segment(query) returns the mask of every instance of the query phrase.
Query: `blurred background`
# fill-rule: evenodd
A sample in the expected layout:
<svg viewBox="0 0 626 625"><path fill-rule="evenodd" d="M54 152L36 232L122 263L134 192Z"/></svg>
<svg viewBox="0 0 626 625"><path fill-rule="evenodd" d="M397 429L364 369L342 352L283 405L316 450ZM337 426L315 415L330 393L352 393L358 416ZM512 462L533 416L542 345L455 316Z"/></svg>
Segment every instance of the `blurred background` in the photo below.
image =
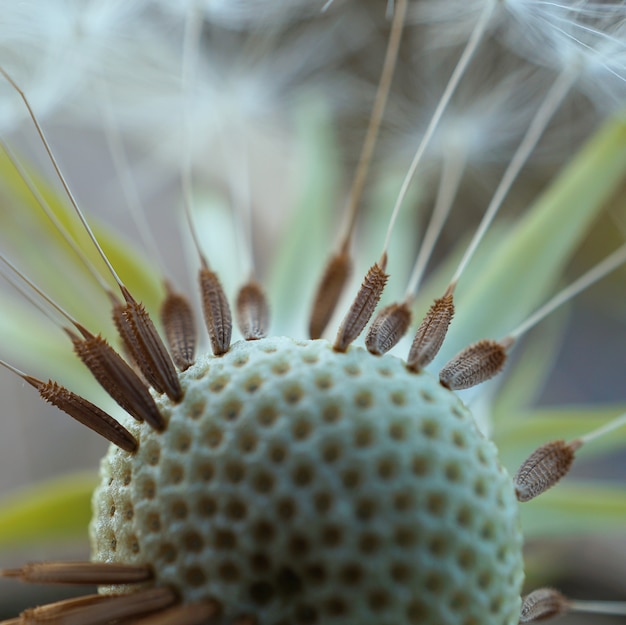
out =
<svg viewBox="0 0 626 625"><path fill-rule="evenodd" d="M279 249L308 193L325 229L326 247L303 261L302 302L306 310L322 266L333 245L366 127L386 49L393 5L380 0L291 1L243 0L169 3L155 0L141 2L54 0L47 2L0 0L0 62L26 93L80 204L105 232L116 233L147 267L166 267L169 278L182 290L194 294L194 255L182 216L181 172L192 171L198 224L206 224L207 253L231 290L245 274L247 206L252 208L253 249L260 278L272 282ZM516 15L494 20L429 147L392 248L397 270L390 297L399 297L417 251L444 163L462 152L467 164L455 206L431 265L447 258L477 223L539 102L561 69L564 42L550 40L538 16ZM483 5L479 2L411 0L388 107L367 186L356 240L358 281L378 253L394 197L418 143ZM623 290L626 272L622 269L577 299L563 316L554 365L532 405L625 404L626 306ZM57 411L42 404L35 391L9 372L0 371L2 405L0 441L0 499L41 481L76 471L94 472L107 445ZM112 331L101 292L74 267L75 259L18 203L6 176L0 182L0 248L65 307L105 333ZM623 70L600 87L593 81L581 81L566 99L511 192L502 213L503 224L519 217L596 128L626 105ZM58 327L2 286L1 357L43 379L51 377L106 402L80 372ZM536 552L548 550L562 590L579 598L626 598L623 536L528 546ZM58 184L20 97L5 82L0 87L0 133L28 167L60 194ZM579 275L626 237L625 185L589 231L562 280ZM11 548L0 541L1 566L54 557L85 558L89 550L85 534L72 540ZM73 592L24 587L0 580L0 618L8 618L27 606ZM625 6L608 2L605 15L598 9L592 26L625 49ZM292 305L279 302L275 332L305 336L305 322L295 296ZM579 474L623 482L626 470L621 453L577 469ZM138 225L129 218L136 195L146 221ZM145 286L147 299L157 302L161 290L157 280ZM530 24L535 41L520 41L519 31ZM590 14L572 15L589 30ZM536 58L537 39L550 48ZM600 49L606 36L584 42ZM594 624L624 621L593 616ZM590 622L570 615L562 623ZM572 25L572 40L582 37Z"/></svg>

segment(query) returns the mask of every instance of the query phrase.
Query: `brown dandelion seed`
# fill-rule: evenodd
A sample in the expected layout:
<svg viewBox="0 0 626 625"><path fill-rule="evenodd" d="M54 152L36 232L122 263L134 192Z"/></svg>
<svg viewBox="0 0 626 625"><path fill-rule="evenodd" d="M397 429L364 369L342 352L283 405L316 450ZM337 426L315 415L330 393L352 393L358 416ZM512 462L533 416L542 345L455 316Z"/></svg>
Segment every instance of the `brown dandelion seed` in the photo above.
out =
<svg viewBox="0 0 626 625"><path fill-rule="evenodd" d="M397 303L387 306L380 311L372 323L367 334L365 341L366 346L369 352L376 355L380 355L384 354L394 347L406 332L411 322L412 313L408 304L404 302L399 304Z"/></svg>
<svg viewBox="0 0 626 625"><path fill-rule="evenodd" d="M176 606L172 608L155 615L148 616L137 621L133 621L133 625L205 625L208 623L213 623L215 618L220 615L221 609L219 602L212 600L209 600L200 602Z"/></svg>
<svg viewBox="0 0 626 625"><path fill-rule="evenodd" d="M567 599L560 593L554 589L544 588L532 592L522 598L522 605L519 623L532 623L544 621L563 614L569 611L570 605Z"/></svg>
<svg viewBox="0 0 626 625"><path fill-rule="evenodd" d="M186 298L168 288L166 297L161 308L160 315L171 354L175 364L181 371L185 371L194 363L196 346L196 331L193 313L191 306Z"/></svg>
<svg viewBox="0 0 626 625"><path fill-rule="evenodd" d="M148 566L140 565L129 565L114 563L90 562L44 562L40 563L30 563L18 569L1 571L1 576L16 578L23 582L43 584L78 584L101 585L141 583L152 579L152 571Z"/></svg>
<svg viewBox="0 0 626 625"><path fill-rule="evenodd" d="M93 335L83 328L79 327L84 338L79 337L69 330L68 333L73 343L75 352L105 391L125 410L138 421L145 421L155 429L162 430L165 425L154 400L145 384L113 348L100 336Z"/></svg>
<svg viewBox="0 0 626 625"><path fill-rule="evenodd" d="M124 357L133 368L139 377L147 383L135 358L134 353L131 348L132 338L128 333L128 329L124 317L125 305L111 293L112 307L112 318L117 332L122 342L122 352Z"/></svg>
<svg viewBox="0 0 626 625"><path fill-rule="evenodd" d="M176 369L153 323L143 305L135 300L126 288L122 286L122 291L127 304L122 315L122 323L126 328L121 335L134 359L148 383L159 393L165 393L173 402L178 402L184 397Z"/></svg>
<svg viewBox="0 0 626 625"><path fill-rule="evenodd" d="M63 619L68 615L73 615L78 611L106 603L111 600L111 597L106 595L93 594L80 597L63 600L23 611L18 622L22 624L27 623L34 623L47 622L52 623L56 622L67 623Z"/></svg>
<svg viewBox="0 0 626 625"><path fill-rule="evenodd" d="M381 260L373 265L368 271L356 297L353 302L340 327L333 347L336 351L345 352L350 344L358 337L370 319L379 301L389 276L385 273L386 263L386 253Z"/></svg>
<svg viewBox="0 0 626 625"><path fill-rule="evenodd" d="M412 343L407 360L408 369L419 371L429 364L435 357L439 351L444 341L454 313L453 293L449 290L443 297L435 300L418 328Z"/></svg>
<svg viewBox="0 0 626 625"><path fill-rule="evenodd" d="M315 294L309 324L309 335L311 339L320 339L335 310L352 269L352 261L347 251L341 251L331 257L325 268Z"/></svg>
<svg viewBox="0 0 626 625"><path fill-rule="evenodd" d="M258 340L267 336L269 321L269 309L264 291L258 283L254 281L250 281L239 290L236 303L236 315L238 327L246 340Z"/></svg>
<svg viewBox="0 0 626 625"><path fill-rule="evenodd" d="M226 353L230 346L232 331L232 318L230 308L222 286L216 273L205 266L200 269L199 277L204 315L212 350L216 356Z"/></svg>
<svg viewBox="0 0 626 625"><path fill-rule="evenodd" d="M553 486L568 473L574 460L575 452L580 446L581 442L575 441L569 444L562 440L556 440L543 445L536 450L521 466L514 478L517 499L521 502L526 502L541 494Z"/></svg>
<svg viewBox="0 0 626 625"><path fill-rule="evenodd" d="M170 588L153 588L126 595L112 596L92 595L78 599L61 602L25 611L21 616L25 623L37 623L41 622L58 623L64 625L103 625L120 620L128 620L171 607L177 602L176 594Z"/></svg>
<svg viewBox="0 0 626 625"><path fill-rule="evenodd" d="M366 133L359 157L350 192L345 229L340 250L331 257L326 266L315 295L309 323L309 335L311 339L317 339L321 337L334 312L352 270L352 261L348 251L354 232L362 196L370 167L371 161L377 141L397 61L400 44L405 23L408 4L407 0L401 0L396 3L385 58ZM353 339L348 341L343 349L335 347L338 351L344 351Z"/></svg>
<svg viewBox="0 0 626 625"><path fill-rule="evenodd" d="M506 347L501 343L490 340L482 340L464 349L443 367L439 375L441 384L451 390L458 390L470 388L483 382L497 375L502 369L507 358Z"/></svg>
<svg viewBox="0 0 626 625"><path fill-rule="evenodd" d="M55 406L82 424L86 426L123 450L132 453L137 449L137 442L130 432L108 414L90 402L52 381L45 383L31 376L24 376L26 381L39 391L41 397L47 402Z"/></svg>

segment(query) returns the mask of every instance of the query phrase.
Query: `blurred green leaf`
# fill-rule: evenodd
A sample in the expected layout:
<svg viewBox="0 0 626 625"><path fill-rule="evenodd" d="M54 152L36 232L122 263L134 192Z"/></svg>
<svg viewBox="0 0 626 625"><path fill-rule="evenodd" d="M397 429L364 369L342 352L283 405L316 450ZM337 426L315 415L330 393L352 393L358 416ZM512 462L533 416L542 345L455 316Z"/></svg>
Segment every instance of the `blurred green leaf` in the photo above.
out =
<svg viewBox="0 0 626 625"><path fill-rule="evenodd" d="M567 316L565 310L559 310L549 317L518 346L514 350L504 372L505 377L495 398L492 412L495 429L501 423L505 425L511 422L511 417L529 409L543 389L556 362L566 326L565 320Z"/></svg>
<svg viewBox="0 0 626 625"><path fill-rule="evenodd" d="M97 484L97 475L93 473L76 473L53 479L22 490L12 496L5 497L0 504L0 547L9 547L13 548L34 543L84 536L91 518L91 496Z"/></svg>
<svg viewBox="0 0 626 625"><path fill-rule="evenodd" d="M98 240L109 260L124 283L136 299L144 304L151 313L156 313L159 309L164 295L163 278L155 269L155 263L150 263L146 258L137 248L136 242L131 242L120 236L119 232L103 225L94 220L92 228ZM153 314L154 320L158 323L157 315Z"/></svg>
<svg viewBox="0 0 626 625"><path fill-rule="evenodd" d="M626 516L626 489L604 483L560 484L533 500L520 505L523 531L526 538L554 536L562 537L603 533L623 533Z"/></svg>
<svg viewBox="0 0 626 625"><path fill-rule="evenodd" d="M594 407L563 407L533 411L524 415L513 415L497 429L493 437L499 449L502 460L510 471L515 471L530 454L541 445L553 440L563 439L568 441L576 438L604 425L626 411L626 406ZM621 427L610 434L589 442L580 449L576 454L580 459L593 457L626 447L626 427Z"/></svg>
<svg viewBox="0 0 626 625"><path fill-rule="evenodd" d="M336 242L335 237L329 234L336 226L335 219L338 212L336 192L339 172L338 153L327 113L321 103L316 102L301 111L298 126L303 153L301 157L303 164L301 170L307 174L299 186L300 196L272 265L270 287L273 323L279 334L288 334L294 336L305 336L308 314L315 288L324 268L322 264L327 261ZM312 276L313 280L302 278Z"/></svg>
<svg viewBox="0 0 626 625"><path fill-rule="evenodd" d="M34 369L29 369L34 374L39 374L47 368L50 363L55 362L55 370L68 367L70 373L76 373L84 370L84 365L72 354L71 345L64 334L56 329L52 323L48 321L26 300L22 301L5 296L0 309L0 344L2 348L2 358L17 363L32 361Z"/></svg>
<svg viewBox="0 0 626 625"><path fill-rule="evenodd" d="M33 234L32 229L36 228L47 245L47 249L63 254L69 254L77 274L90 274L72 251L56 227L44 212L21 175L4 152L0 150L0 178L1 198L3 203L10 203L13 210L0 211L0 223L3 227L3 234L18 242L29 243L24 237ZM160 279L153 267L137 249L136 240L126 240L118 233L85 214L100 244L105 251L111 263L127 285L147 306L154 306L161 293ZM59 222L79 245L85 255L101 272L108 281L109 277L98 253L88 237L63 191L50 184L29 165L22 162L22 166ZM35 245L20 245L20 252L23 258L42 259L42 250ZM53 282L67 283L67 276L54 273L51 278ZM50 264L50 255L45 253L46 263ZM26 230L20 231L20 226Z"/></svg>
<svg viewBox="0 0 626 625"><path fill-rule="evenodd" d="M84 264L70 247L52 222L45 214L18 171L4 152L0 150L0 230L7 248L11 248L14 263L56 301L93 331L111 335L112 325L108 298ZM68 362L71 355L71 345L65 340L66 351L59 349L62 343L55 334L53 326L39 315L26 312L35 310L32 304L23 304L11 295L5 295L2 316L2 345L7 350L20 352L22 362L30 359L40 364L48 356L58 367L59 357ZM93 231L112 264L135 297L151 311L156 311L162 297L161 278L137 248L135 242L126 240L113 230L90 219ZM102 261L61 191L48 183L29 166L21 165L48 204L51 211L74 239L85 255L102 274L114 293L116 289ZM24 349L35 341L39 349Z"/></svg>
<svg viewBox="0 0 626 625"><path fill-rule="evenodd" d="M525 317L542 303L554 288L570 256L577 248L591 224L623 180L626 173L626 121L618 119L605 124L579 152L531 208L514 223L508 235L503 238L479 276L473 274L462 276L457 292L457 315L451 326L445 347L456 352L477 339L486 338L499 338L514 329Z"/></svg>
<svg viewBox="0 0 626 625"><path fill-rule="evenodd" d="M424 186L419 178L411 185L403 202L404 209L398 215L389 246L386 272L390 275L381 299L380 307L403 299L423 234L420 228L424 221L417 218L425 209L431 209L424 201ZM388 174L379 178L373 186L369 198L364 200L361 210L361 221L359 235L359 243L354 250L355 263L354 288L349 297L353 299L367 271L380 257L384 240L395 201L403 182L404 175Z"/></svg>

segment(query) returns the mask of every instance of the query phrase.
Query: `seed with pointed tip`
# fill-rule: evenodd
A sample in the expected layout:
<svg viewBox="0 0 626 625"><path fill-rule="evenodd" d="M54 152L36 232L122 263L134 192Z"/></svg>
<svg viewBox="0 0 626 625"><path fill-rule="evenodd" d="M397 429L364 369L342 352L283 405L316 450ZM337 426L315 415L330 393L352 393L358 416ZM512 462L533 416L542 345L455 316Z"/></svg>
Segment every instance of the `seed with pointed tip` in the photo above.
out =
<svg viewBox="0 0 626 625"><path fill-rule="evenodd" d="M365 340L366 346L369 352L377 355L381 355L387 352L394 347L406 332L411 322L411 311L407 302L392 304L382 309L377 315L371 325Z"/></svg>
<svg viewBox="0 0 626 625"><path fill-rule="evenodd" d="M335 310L346 283L351 273L352 263L351 259L347 252L341 252L332 256L326 266L315 295L309 323L309 338L316 339L321 337Z"/></svg>
<svg viewBox="0 0 626 625"><path fill-rule="evenodd" d="M203 310L212 350L215 355L221 355L227 352L230 346L232 331L232 317L229 305L221 283L216 273L206 267L202 267L199 274L199 278L202 300Z"/></svg>
<svg viewBox="0 0 626 625"><path fill-rule="evenodd" d="M137 442L130 432L112 417L90 402L52 381L45 383L30 376L26 376L26 381L37 389L44 400L58 408L82 424L88 427L124 451L131 453L137 449Z"/></svg>
<svg viewBox="0 0 626 625"><path fill-rule="evenodd" d="M175 402L182 400L183 393L175 367L150 317L142 304L134 299L126 289L123 289L124 294L127 304L121 316L121 322L125 329L123 334L134 359L145 378L158 393L164 393Z"/></svg>
<svg viewBox="0 0 626 625"><path fill-rule="evenodd" d="M97 595L90 595L79 600L75 599L25 611L22 615L25 623L53 623L61 625L103 625L120 620L125 622L137 617L164 609L176 603L177 597L171 589L165 588L151 588L130 594L112 597Z"/></svg>
<svg viewBox="0 0 626 625"><path fill-rule="evenodd" d="M221 606L217 600L211 600L179 605L169 609L156 615L151 615L139 621L133 621L133 625L206 625L216 623L216 619L219 615L221 611Z"/></svg>
<svg viewBox="0 0 626 625"><path fill-rule="evenodd" d="M23 581L33 583L60 584L78 584L101 585L142 583L152 578L152 573L149 567L142 565L129 565L117 563L104 563L88 562L44 562L28 564L19 569L1 571L3 577L16 577Z"/></svg>
<svg viewBox="0 0 626 625"><path fill-rule="evenodd" d="M30 624L35 623L51 623L60 622L64 624L66 621L60 619L75 617L81 610L86 609L108 602L109 597L98 594L93 594L75 598L67 599L30 609L28 609L21 613L21 617L19 621L20 625L24 623Z"/></svg>
<svg viewBox="0 0 626 625"><path fill-rule="evenodd" d="M443 297L435 300L419 327L413 340L407 360L408 369L419 371L428 365L435 357L439 351L445 339L449 326L454 314L454 305L452 293L446 293Z"/></svg>
<svg viewBox="0 0 626 625"><path fill-rule="evenodd" d="M506 350L500 343L490 340L482 340L467 347L458 354L443 367L439 375L441 384L451 390L459 390L473 387L497 375L503 368L507 357Z"/></svg>
<svg viewBox="0 0 626 625"><path fill-rule="evenodd" d="M376 263L369 269L355 298L339 329L334 345L335 351L345 352L349 346L361 333L369 321L379 301L389 276L385 272L385 261L381 263Z"/></svg>
<svg viewBox="0 0 626 625"><path fill-rule="evenodd" d="M160 314L165 333L174 362L179 369L183 371L193 364L195 358L196 340L196 331L193 312L188 300L183 296L169 290L161 308Z"/></svg>
<svg viewBox="0 0 626 625"><path fill-rule="evenodd" d="M562 440L556 440L543 445L533 452L521 466L515 476L514 481L516 489L516 496L520 502L526 502L538 496L553 486L568 473L574 460L575 452L578 447L576 443L567 443Z"/></svg>
<svg viewBox="0 0 626 625"><path fill-rule="evenodd" d="M144 383L133 370L109 344L100 335L93 335L82 329L84 340L69 332L75 352L105 391L124 409L132 416L139 421L145 421L157 430L163 430L164 422L153 397Z"/></svg>
<svg viewBox="0 0 626 625"><path fill-rule="evenodd" d="M523 597L519 623L532 623L544 621L563 614L569 610L569 602L562 594L553 589L547 588L543 588L534 591Z"/></svg>
<svg viewBox="0 0 626 625"><path fill-rule="evenodd" d="M266 298L263 290L259 284L254 281L250 281L241 288L237 296L236 309L237 323L242 334L246 340L256 340L266 337L269 323L269 310Z"/></svg>

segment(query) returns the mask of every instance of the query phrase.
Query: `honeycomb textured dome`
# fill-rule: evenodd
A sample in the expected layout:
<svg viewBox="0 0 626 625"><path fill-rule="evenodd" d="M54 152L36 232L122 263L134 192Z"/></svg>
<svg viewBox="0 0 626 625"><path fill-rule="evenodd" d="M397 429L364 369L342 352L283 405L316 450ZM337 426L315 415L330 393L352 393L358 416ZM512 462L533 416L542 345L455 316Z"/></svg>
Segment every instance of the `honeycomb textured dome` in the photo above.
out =
<svg viewBox="0 0 626 625"><path fill-rule="evenodd" d="M178 406L161 396L158 403L168 427L161 434L142 424L127 424L141 445L132 456L113 446L101 464L101 483L94 496L94 518L91 525L93 557L97 561L151 564L156 584L174 587L185 603L212 597L222 601L224 623L243 613L256 614L260 625L517 625L523 572L517 503L511 478L499 464L495 446L479 433L470 414L457 397L427 373L413 374L395 356L376 357L357 347L337 354L326 341L295 341L284 337L236 343L224 357L206 357L180 376L186 397Z"/></svg>

